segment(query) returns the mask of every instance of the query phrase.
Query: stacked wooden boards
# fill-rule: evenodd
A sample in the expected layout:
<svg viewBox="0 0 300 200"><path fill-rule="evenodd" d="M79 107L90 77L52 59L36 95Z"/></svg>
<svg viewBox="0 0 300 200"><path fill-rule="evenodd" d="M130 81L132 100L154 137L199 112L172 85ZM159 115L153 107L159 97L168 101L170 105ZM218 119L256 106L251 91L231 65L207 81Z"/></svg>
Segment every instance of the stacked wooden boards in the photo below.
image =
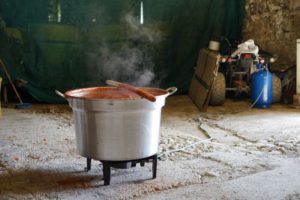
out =
<svg viewBox="0 0 300 200"><path fill-rule="evenodd" d="M206 111L208 103L209 103L211 87L212 87L213 83L218 71L219 66L219 62L220 56L218 52L209 50L207 49L201 49L198 58L197 62L197 66L195 67L195 71L191 81L191 83L189 91L189 95L192 100L201 111Z"/></svg>

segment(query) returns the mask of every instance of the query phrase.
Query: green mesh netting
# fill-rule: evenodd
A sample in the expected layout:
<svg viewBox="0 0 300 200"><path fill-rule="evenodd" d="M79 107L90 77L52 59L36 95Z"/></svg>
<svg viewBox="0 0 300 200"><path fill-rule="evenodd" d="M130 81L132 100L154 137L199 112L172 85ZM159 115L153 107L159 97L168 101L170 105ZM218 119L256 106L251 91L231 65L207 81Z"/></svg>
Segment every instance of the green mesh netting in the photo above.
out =
<svg viewBox="0 0 300 200"><path fill-rule="evenodd" d="M223 36L233 40L240 39L244 10L244 0L89 0L32 0L28 1L16 0L0 0L0 56L11 73L13 79L23 79L29 81L24 87L26 91L39 101L51 103L57 103L65 101L54 93L55 89L63 91L75 88L104 85L105 79L112 79L142 86L166 87L177 86L181 94L188 90L193 71L200 49L208 45L209 40ZM5 77L1 69L0 76Z"/></svg>

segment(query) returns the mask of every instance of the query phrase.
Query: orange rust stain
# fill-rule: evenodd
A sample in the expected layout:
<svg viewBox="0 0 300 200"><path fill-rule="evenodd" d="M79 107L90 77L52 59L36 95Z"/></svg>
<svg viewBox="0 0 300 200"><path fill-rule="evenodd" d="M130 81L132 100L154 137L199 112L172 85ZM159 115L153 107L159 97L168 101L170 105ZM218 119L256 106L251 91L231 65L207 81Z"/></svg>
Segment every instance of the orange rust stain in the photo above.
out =
<svg viewBox="0 0 300 200"><path fill-rule="evenodd" d="M87 188L91 187L91 185L90 180L84 180L76 178L67 178L69 179L60 180L62 181L57 181L58 184L64 187L71 188Z"/></svg>

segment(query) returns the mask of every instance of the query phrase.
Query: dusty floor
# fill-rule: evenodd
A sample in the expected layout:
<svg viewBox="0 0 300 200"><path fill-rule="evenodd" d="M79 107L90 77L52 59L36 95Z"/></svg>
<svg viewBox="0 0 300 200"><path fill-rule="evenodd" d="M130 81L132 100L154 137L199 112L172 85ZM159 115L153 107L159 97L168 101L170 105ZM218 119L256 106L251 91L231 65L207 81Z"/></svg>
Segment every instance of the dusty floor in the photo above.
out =
<svg viewBox="0 0 300 200"><path fill-rule="evenodd" d="M250 103L227 101L224 107L209 107L208 113L200 113L187 96L168 97L167 104L163 110L161 129L160 160L158 164L158 175L156 179L151 180L151 163L144 166L124 170L118 169L112 171L111 186L103 186L102 175L102 169L98 162L93 160L91 172L84 172L85 159L77 155L76 151L74 127L72 117L72 112L67 105L36 105L28 110L16 110L12 108L3 109L3 115L0 121L0 199L171 199L300 199L300 110L290 108L285 105L273 105L271 109L247 109ZM178 148L182 151L172 152ZM233 113L244 109L244 112Z"/></svg>

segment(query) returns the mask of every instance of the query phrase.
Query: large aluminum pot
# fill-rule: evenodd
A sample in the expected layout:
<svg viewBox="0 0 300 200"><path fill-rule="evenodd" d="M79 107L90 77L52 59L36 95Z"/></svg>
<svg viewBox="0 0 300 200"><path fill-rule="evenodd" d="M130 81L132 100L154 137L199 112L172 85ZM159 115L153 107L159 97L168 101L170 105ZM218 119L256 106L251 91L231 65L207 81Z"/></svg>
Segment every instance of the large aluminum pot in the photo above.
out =
<svg viewBox="0 0 300 200"><path fill-rule="evenodd" d="M151 88L142 88L156 96L156 102L151 102L136 95L127 96L121 93L117 98L110 97L108 91L116 92L117 88L111 87L95 87L93 88L86 88L67 91L64 95L72 109L75 121L76 141L79 154L85 157L98 160L117 161L138 159L148 157L156 154L158 150L161 114L161 108L164 106L166 97L176 92L177 88L173 87L166 90ZM109 97L104 98L98 94L103 94L104 91Z"/></svg>

